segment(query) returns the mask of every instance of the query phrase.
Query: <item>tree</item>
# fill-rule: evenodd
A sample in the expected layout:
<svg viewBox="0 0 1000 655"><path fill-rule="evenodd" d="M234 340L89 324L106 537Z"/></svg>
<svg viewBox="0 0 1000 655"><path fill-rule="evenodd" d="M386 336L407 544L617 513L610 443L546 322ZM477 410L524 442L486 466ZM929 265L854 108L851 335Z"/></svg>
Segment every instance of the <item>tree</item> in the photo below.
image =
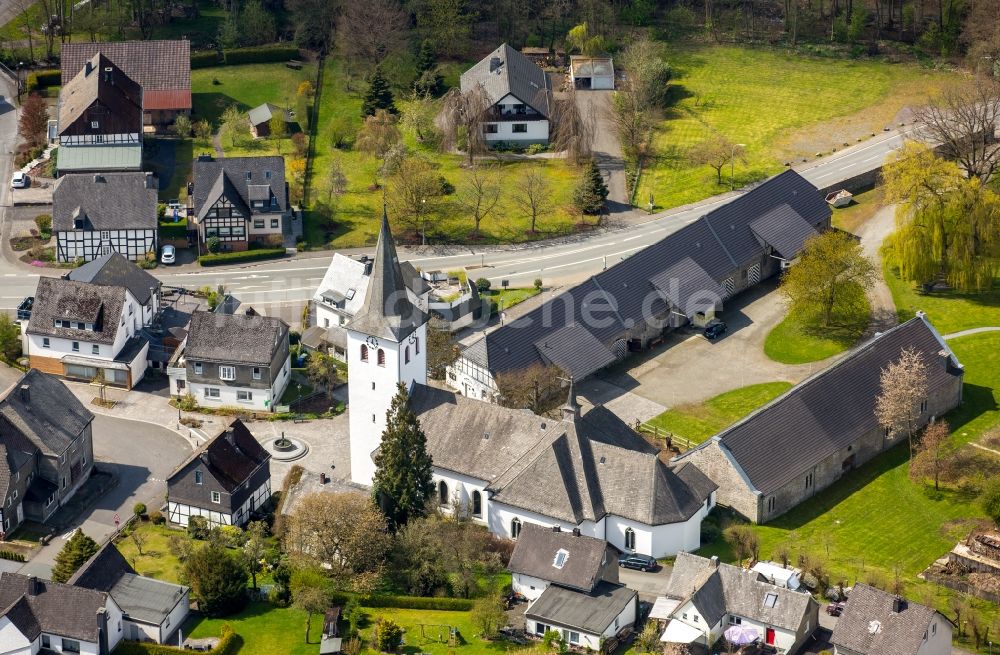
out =
<svg viewBox="0 0 1000 655"><path fill-rule="evenodd" d="M248 0L242 7L235 11L231 11L230 15L234 17L237 31L237 43L241 46L255 46L273 42L277 35L277 25L274 15L266 9L260 0Z"/></svg>
<svg viewBox="0 0 1000 655"><path fill-rule="evenodd" d="M238 105L234 104L227 107L223 112L221 117L222 125L222 129L228 133L232 147L242 144L250 139L251 134L249 121L246 114L240 109Z"/></svg>
<svg viewBox="0 0 1000 655"><path fill-rule="evenodd" d="M874 264L865 256L860 245L851 234L837 230L831 230L807 240L798 261L782 276L781 293L790 301L790 312L807 322L819 321L823 327L830 327L836 315L849 324L864 319L867 314L865 292L873 286L877 275Z"/></svg>
<svg viewBox="0 0 1000 655"><path fill-rule="evenodd" d="M603 211L605 201L609 193L600 170L597 165L596 160L591 160L582 177L574 194L573 203L584 214L596 215Z"/></svg>
<svg viewBox="0 0 1000 655"><path fill-rule="evenodd" d="M413 132L418 142L424 142L429 136L433 136L432 131L434 124L433 112L436 104L429 92L414 92L413 97L403 110L401 122L405 127Z"/></svg>
<svg viewBox="0 0 1000 655"><path fill-rule="evenodd" d="M376 467L372 490L373 498L387 520L390 529L397 530L413 518L424 515L428 501L433 494L432 461L427 449L427 442L417 417L409 405L409 397L405 386L400 382L387 414L386 427L381 440L381 446L374 459Z"/></svg>
<svg viewBox="0 0 1000 655"><path fill-rule="evenodd" d="M631 95L630 104L641 111L652 112L663 106L671 76L671 69L663 58L662 46L643 36L633 40L615 62L628 73L625 78L618 86L617 93Z"/></svg>
<svg viewBox="0 0 1000 655"><path fill-rule="evenodd" d="M562 402L565 398L561 393L563 372L556 366L537 363L525 368L499 372L495 378L500 397L499 401L502 406L519 409L527 408L536 413L541 413L549 408L554 401Z"/></svg>
<svg viewBox="0 0 1000 655"><path fill-rule="evenodd" d="M143 547L147 541L147 535L140 530L133 528L129 536L136 549L139 556L143 556Z"/></svg>
<svg viewBox="0 0 1000 655"><path fill-rule="evenodd" d="M979 504L985 514L992 519L997 526L1000 526L1000 478L994 478L988 480L983 487L979 497Z"/></svg>
<svg viewBox="0 0 1000 655"><path fill-rule="evenodd" d="M315 567L309 567L294 571L291 578L291 588L294 607L306 612L307 616L305 632L305 643L309 644L309 636L313 614L325 612L328 607L330 599L330 586L321 568Z"/></svg>
<svg viewBox="0 0 1000 655"><path fill-rule="evenodd" d="M340 17L338 31L340 45L347 58L361 61L371 65L379 65L389 56L402 52L405 48L408 29L408 16L397 0L367 0L363 2L348 2L344 4Z"/></svg>
<svg viewBox="0 0 1000 655"><path fill-rule="evenodd" d="M592 153L591 147L596 123L596 118L593 112L594 104L589 105L591 111L586 114L582 113L580 109L581 104L577 101L575 88L554 101L551 126L551 143L554 150L567 153L568 159L578 165L590 160Z"/></svg>
<svg viewBox="0 0 1000 655"><path fill-rule="evenodd" d="M207 140L211 138L212 134L212 126L207 120L203 119L194 123L193 130L195 137L200 140Z"/></svg>
<svg viewBox="0 0 1000 655"><path fill-rule="evenodd" d="M380 66L376 65L369 81L369 86L363 98L362 107L362 118L372 116L379 110L384 110L391 114L397 114L398 110L395 106L392 92Z"/></svg>
<svg viewBox="0 0 1000 655"><path fill-rule="evenodd" d="M431 163L422 157L417 156L406 158L398 165L388 181L388 201L393 215L397 221L411 231L425 237L426 225L429 216L436 211L438 201L443 193L442 179Z"/></svg>
<svg viewBox="0 0 1000 655"><path fill-rule="evenodd" d="M444 84L443 77L438 70L436 53L430 40L424 39L421 44L416 63L417 78L414 84L414 90L417 94L437 97L442 93Z"/></svg>
<svg viewBox="0 0 1000 655"><path fill-rule="evenodd" d="M184 578L191 589L192 594L198 602L199 609L210 616L222 616L234 613L243 608L247 601L246 588L247 570L242 560L231 554L220 544L210 542L202 548L195 550L189 557L184 566Z"/></svg>
<svg viewBox="0 0 1000 655"><path fill-rule="evenodd" d="M256 576L263 566L262 562L267 550L268 527L264 521L251 521L246 528L245 542L242 548L242 552L245 565L250 574L253 588L257 590L257 581Z"/></svg>
<svg viewBox="0 0 1000 655"><path fill-rule="evenodd" d="M537 222L539 218L549 213L553 205L550 186L540 166L534 166L526 171L520 178L518 193L514 198L515 203L518 207L530 220L529 234L536 234Z"/></svg>
<svg viewBox="0 0 1000 655"><path fill-rule="evenodd" d="M586 21L571 28L565 38L566 47L568 52L577 51L585 55L590 56L601 54L606 48L604 40L600 35L591 33L589 26Z"/></svg>
<svg viewBox="0 0 1000 655"><path fill-rule="evenodd" d="M293 514L289 517L283 540L286 552L301 561L306 561L318 566L329 567L330 575L344 586L369 583L379 575L391 543L386 520L367 497L354 493L314 493L304 496Z"/></svg>
<svg viewBox="0 0 1000 655"><path fill-rule="evenodd" d="M759 538L752 526L745 524L734 524L726 528L723 532L723 536L725 540L731 547L736 555L739 562L742 563L744 559L750 558L756 560L759 554Z"/></svg>
<svg viewBox="0 0 1000 655"><path fill-rule="evenodd" d="M459 57L465 54L468 50L472 33L472 21L474 16L466 10L466 0L417 0L414 5L417 26L423 36L435 46L439 54L449 57Z"/></svg>
<svg viewBox="0 0 1000 655"><path fill-rule="evenodd" d="M914 439L922 413L922 403L927 399L929 388L929 374L926 361L921 353L912 348L906 348L901 351L899 359L891 363L882 370L880 378L880 393L876 399L875 414L878 423L886 430L888 439L896 439L904 434L909 440L911 460L914 452Z"/></svg>
<svg viewBox="0 0 1000 655"><path fill-rule="evenodd" d="M320 352L316 352L310 357L306 367L306 374L308 378L313 385L325 389L328 399L332 401L335 388L340 379L340 374L335 360L332 356Z"/></svg>
<svg viewBox="0 0 1000 655"><path fill-rule="evenodd" d="M947 469L954 457L954 448L949 442L949 425L945 420L940 420L927 426L916 446L916 452L910 465L910 477L919 480L929 477L933 478L935 490L939 490L939 481L941 476Z"/></svg>
<svg viewBox="0 0 1000 655"><path fill-rule="evenodd" d="M460 141L464 141L469 166L474 163L474 157L486 151L487 145L483 132L483 125L486 121L488 112L493 103L482 85L478 84L463 93L457 86L444 95L441 109L435 121L442 134L440 147L445 153L459 146Z"/></svg>
<svg viewBox="0 0 1000 655"><path fill-rule="evenodd" d="M45 99L36 93L30 93L22 104L18 127L18 134L31 146L38 146L44 144L47 136L48 122L48 113Z"/></svg>
<svg viewBox="0 0 1000 655"><path fill-rule="evenodd" d="M333 32L340 4L329 0L287 0L286 5L292 15L292 19L296 26L295 39L299 46L314 50L324 54L328 52L332 42Z"/></svg>
<svg viewBox="0 0 1000 655"><path fill-rule="evenodd" d="M347 190L348 180L339 159L334 159L331 163L328 175L328 201L332 199L333 195L342 196Z"/></svg>
<svg viewBox="0 0 1000 655"><path fill-rule="evenodd" d="M501 198L502 182L500 170L496 165L481 163L470 168L465 176L464 182L458 194L458 200L461 207L470 214L474 222L474 230L470 236L477 239L480 235L480 228L482 221L493 214Z"/></svg>
<svg viewBox="0 0 1000 655"><path fill-rule="evenodd" d="M383 109L379 109L372 115L366 118L363 125L356 138L356 144L357 148L385 161L387 155L400 140L400 135L396 123L396 117Z"/></svg>
<svg viewBox="0 0 1000 655"><path fill-rule="evenodd" d="M1000 82L981 76L975 78L968 84L946 88L932 103L914 110L914 119L920 127L921 134L927 142L939 144L937 149L946 159L953 160L969 177L976 177L985 182L989 181L1000 162L1000 150L993 141L995 126L1000 118Z"/></svg>
<svg viewBox="0 0 1000 655"><path fill-rule="evenodd" d="M22 354L22 349L21 334L19 326L12 320L8 314L4 313L0 315L0 359L9 364L14 363Z"/></svg>
<svg viewBox="0 0 1000 655"><path fill-rule="evenodd" d="M178 137L182 139L190 137L192 130L192 123L190 118L184 114L178 114L171 128Z"/></svg>
<svg viewBox="0 0 1000 655"><path fill-rule="evenodd" d="M377 617L375 625L373 639L373 646L378 650L384 653L390 653L395 652L402 642L403 630L396 622L391 619L383 617Z"/></svg>
<svg viewBox="0 0 1000 655"><path fill-rule="evenodd" d="M281 151L281 141L287 137L287 127L285 119L285 110L281 109L276 113L272 115L268 123L269 127L269 137L275 142L277 151L280 155Z"/></svg>
<svg viewBox="0 0 1000 655"><path fill-rule="evenodd" d="M928 285L941 280L954 288L969 291L980 291L992 288L1000 259L1000 197L978 179L967 179L956 164L937 157L930 148L922 144L909 142L883 167L884 189L887 202L898 203L896 214L897 231L887 238L885 252L887 264L898 269L901 279Z"/></svg>
<svg viewBox="0 0 1000 655"><path fill-rule="evenodd" d="M502 595L497 591L474 602L470 617L484 639L492 639L496 637L500 628L506 625L507 619L505 604Z"/></svg>
<svg viewBox="0 0 1000 655"><path fill-rule="evenodd" d="M427 365L428 373L432 379L444 379L446 369L456 361L459 355L460 351L452 334L448 330L429 327L427 333Z"/></svg>
<svg viewBox="0 0 1000 655"><path fill-rule="evenodd" d="M64 545L55 558L55 564L52 571L52 581L64 583L92 556L99 550L98 544L81 530L77 529Z"/></svg>
<svg viewBox="0 0 1000 655"><path fill-rule="evenodd" d="M746 161L744 150L741 146L734 144L722 135L716 134L711 137L696 144L689 150L689 160L698 165L707 165L714 169L717 174L717 184L722 184L722 169L732 161L737 160L742 162Z"/></svg>

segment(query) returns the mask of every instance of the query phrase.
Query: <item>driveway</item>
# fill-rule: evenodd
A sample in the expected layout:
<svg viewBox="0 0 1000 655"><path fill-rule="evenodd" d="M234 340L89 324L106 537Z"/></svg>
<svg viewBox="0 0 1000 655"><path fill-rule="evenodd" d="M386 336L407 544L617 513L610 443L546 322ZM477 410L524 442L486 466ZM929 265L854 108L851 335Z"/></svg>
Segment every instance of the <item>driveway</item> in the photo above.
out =
<svg viewBox="0 0 1000 655"><path fill-rule="evenodd" d="M656 572L645 572L624 568L619 568L619 581L639 593L640 600L647 601L651 603L659 596L663 594L669 581L673 568L669 566L663 566Z"/></svg>
<svg viewBox="0 0 1000 655"><path fill-rule="evenodd" d="M48 578L56 556L72 532L78 527L100 544L115 531L114 514L118 514L123 521L132 515L132 507L138 502L144 502L151 510L162 505L166 490L165 478L191 451L190 445L175 432L152 424L99 415L95 415L93 430L95 460L105 469L113 469L119 478L118 484L89 509L20 569L20 573Z"/></svg>
<svg viewBox="0 0 1000 655"><path fill-rule="evenodd" d="M591 149L600 169L604 175L609 191L607 202L608 212L613 215L633 212L626 187L623 153L613 115L612 103L613 91L577 91L575 95L580 114L585 121L590 121L594 128L591 144Z"/></svg>
<svg viewBox="0 0 1000 655"><path fill-rule="evenodd" d="M871 321L866 338L873 336L875 332L884 331L898 324L898 316L891 293L883 277L880 250L885 238L895 230L895 205L890 205L880 209L858 229L858 234L864 254L876 265L877 279L875 284L868 294L872 310Z"/></svg>

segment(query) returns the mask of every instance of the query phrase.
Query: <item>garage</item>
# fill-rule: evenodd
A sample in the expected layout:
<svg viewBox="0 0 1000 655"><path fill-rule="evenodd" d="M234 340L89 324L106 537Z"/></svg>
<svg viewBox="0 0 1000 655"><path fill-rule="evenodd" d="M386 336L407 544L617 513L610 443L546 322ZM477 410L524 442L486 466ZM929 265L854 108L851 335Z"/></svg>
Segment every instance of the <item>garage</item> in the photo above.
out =
<svg viewBox="0 0 1000 655"><path fill-rule="evenodd" d="M570 60L570 74L575 88L579 90L614 90L614 71L612 57L596 57L573 55Z"/></svg>

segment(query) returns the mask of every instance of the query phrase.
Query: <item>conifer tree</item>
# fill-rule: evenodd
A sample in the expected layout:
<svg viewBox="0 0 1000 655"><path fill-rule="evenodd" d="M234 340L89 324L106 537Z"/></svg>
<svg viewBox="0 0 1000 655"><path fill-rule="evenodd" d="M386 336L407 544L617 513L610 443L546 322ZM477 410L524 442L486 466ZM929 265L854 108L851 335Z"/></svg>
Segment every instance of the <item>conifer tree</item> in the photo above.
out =
<svg viewBox="0 0 1000 655"><path fill-rule="evenodd" d="M66 543L57 555L52 573L52 581L65 583L86 561L98 551L98 544L81 530L77 530Z"/></svg>
<svg viewBox="0 0 1000 655"><path fill-rule="evenodd" d="M370 81L368 90L363 98L362 111L362 117L373 116L378 109L383 109L392 114L399 113L394 104L394 99L388 82L384 77L382 73L381 67L377 65L374 69Z"/></svg>
<svg viewBox="0 0 1000 655"><path fill-rule="evenodd" d="M591 160L574 195L574 205L584 213L593 215L599 214L602 210L609 191L595 160Z"/></svg>
<svg viewBox="0 0 1000 655"><path fill-rule="evenodd" d="M380 448L375 458L376 471L373 483L373 498L385 517L391 529L395 531L410 520L425 515L427 503L433 492L432 461L427 449L427 442L417 417L410 407L406 387L399 382L397 392L387 413L387 421Z"/></svg>

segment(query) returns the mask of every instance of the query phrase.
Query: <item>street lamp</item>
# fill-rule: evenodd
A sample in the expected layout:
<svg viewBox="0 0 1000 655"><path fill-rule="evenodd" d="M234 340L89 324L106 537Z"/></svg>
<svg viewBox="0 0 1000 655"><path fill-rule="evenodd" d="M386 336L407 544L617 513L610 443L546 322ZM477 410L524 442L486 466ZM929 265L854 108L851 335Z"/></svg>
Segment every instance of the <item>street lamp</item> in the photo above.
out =
<svg viewBox="0 0 1000 655"><path fill-rule="evenodd" d="M426 227L425 210L426 198L421 198L420 212L420 216L422 228L422 245L426 247Z"/></svg>
<svg viewBox="0 0 1000 655"><path fill-rule="evenodd" d="M17 97L19 104L24 90L24 85L22 81L22 71L25 65L23 61L19 61L17 67L17 79L16 81Z"/></svg>
<svg viewBox="0 0 1000 655"><path fill-rule="evenodd" d="M742 148L746 147L745 144L733 144L731 150L731 156L730 160L731 164L731 190L734 190L735 186L734 174L735 164L735 152L736 148Z"/></svg>

